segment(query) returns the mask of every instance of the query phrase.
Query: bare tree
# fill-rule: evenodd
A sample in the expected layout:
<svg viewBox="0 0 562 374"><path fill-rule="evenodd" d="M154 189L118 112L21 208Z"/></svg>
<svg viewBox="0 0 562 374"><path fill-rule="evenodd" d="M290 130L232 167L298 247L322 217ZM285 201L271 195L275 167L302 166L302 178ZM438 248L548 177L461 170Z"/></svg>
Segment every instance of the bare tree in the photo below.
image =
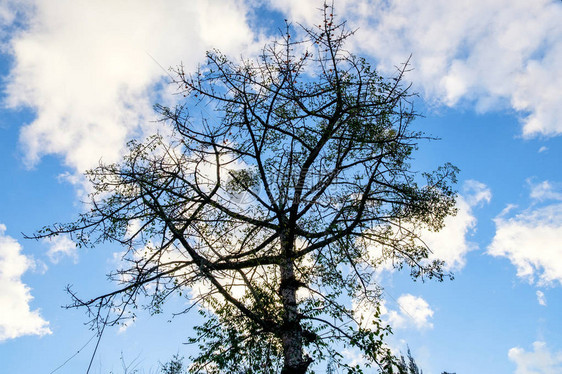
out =
<svg viewBox="0 0 562 374"><path fill-rule="evenodd" d="M424 135L408 129L415 116L411 102L412 96L402 82L407 63L390 79L382 78L368 61L345 50L344 43L352 34L333 15L333 9L325 5L321 24L311 27L287 25L279 40L265 46L259 58L235 63L217 51L208 52L206 63L192 74L179 67L174 73L184 101L174 108L156 106L165 121L176 129L172 140L156 135L143 142L130 142L129 152L119 164L104 164L86 173L96 190L91 195L90 209L74 223L52 225L35 234L36 238L68 233L82 247L109 241L124 245L123 267L110 275L120 284L114 291L85 301L70 290L74 307L86 307L94 324L113 325L132 315L133 308L142 303L157 313L170 294L185 294L207 319L190 341L199 344L200 354L191 364L191 372L273 373L302 374L331 357L330 366L339 365L354 371L337 351L338 343L358 348L369 362L384 367L390 355L382 340L390 331L379 319L380 290L372 276L384 261L409 268L413 277L444 277L440 261L428 261L429 250L416 233L419 228L440 229L446 216L454 213L455 168L447 164L432 173L417 173L408 162ZM369 306L373 316L361 316L356 305Z"/></svg>

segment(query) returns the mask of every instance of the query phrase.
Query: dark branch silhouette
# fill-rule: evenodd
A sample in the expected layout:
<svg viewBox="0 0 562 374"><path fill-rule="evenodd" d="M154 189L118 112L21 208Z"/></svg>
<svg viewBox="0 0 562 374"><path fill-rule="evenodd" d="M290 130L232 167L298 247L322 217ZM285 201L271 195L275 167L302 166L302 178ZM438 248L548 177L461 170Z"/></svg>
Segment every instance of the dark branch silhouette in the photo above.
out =
<svg viewBox="0 0 562 374"><path fill-rule="evenodd" d="M408 129L415 116L408 87L402 84L409 63L403 64L393 79L385 79L364 59L348 52L343 46L352 33L333 16L333 8L326 5L320 25L298 28L288 23L280 40L265 46L259 58L236 63L217 51L207 53L207 62L192 74L180 67L173 71L183 102L174 108L155 106L165 121L176 129L171 139L155 135L142 142L131 141L128 153L119 164L102 164L86 174L94 186L89 209L74 223L49 226L35 234L35 239L68 233L80 246L94 246L102 242L118 243L126 249L122 267L110 275L120 285L113 291L85 301L69 288L74 307L84 307L91 314L93 324L113 325L128 317L138 304L144 304L157 313L171 294L187 295L207 318L191 341L199 345L201 355L193 359L191 372L224 372L303 373L332 356L331 364L350 368L333 347L341 342L359 349L370 363L385 367L392 358L382 339L391 331L379 319L380 290L373 278L374 271L385 261L409 268L413 277L444 278L440 261L428 262L429 249L416 234L421 227L439 231L446 216L454 213L455 194L450 185L455 182L456 169L448 164L427 175L412 170L409 161L423 135ZM373 311L373 325L364 327L353 303L369 304ZM102 311L111 310L108 320Z"/></svg>

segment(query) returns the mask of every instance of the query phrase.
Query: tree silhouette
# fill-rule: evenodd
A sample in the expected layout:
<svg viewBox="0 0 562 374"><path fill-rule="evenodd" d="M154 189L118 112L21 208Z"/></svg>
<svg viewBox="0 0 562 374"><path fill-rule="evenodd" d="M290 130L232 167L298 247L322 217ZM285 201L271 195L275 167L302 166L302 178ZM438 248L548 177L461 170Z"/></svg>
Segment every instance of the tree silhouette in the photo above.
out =
<svg viewBox="0 0 562 374"><path fill-rule="evenodd" d="M401 374L423 374L423 370L419 368L412 355L409 346L407 350L407 355L406 359L402 354L399 360L396 361L395 366L390 368L391 369L387 371L383 374L394 374L392 373ZM454 373L442 372L442 374L456 374ZM396 371L393 370L396 369Z"/></svg>
<svg viewBox="0 0 562 374"><path fill-rule="evenodd" d="M171 360L162 365L161 366L161 373L164 374L182 374L186 373L183 362L183 357L181 357L177 354L173 356Z"/></svg>
<svg viewBox="0 0 562 374"><path fill-rule="evenodd" d="M86 173L94 188L88 211L73 223L52 225L39 231L34 238L68 234L81 246L94 246L102 242L120 243L124 248L123 266L109 275L120 285L112 292L83 300L69 287L74 307L84 307L90 313L92 325L113 325L133 316L136 306L143 305L158 314L169 295L185 295L195 307L206 317L190 341L198 346L201 354L193 359L189 371L213 373L303 373L332 356L333 364L355 372L361 368L349 366L336 348L340 343L359 349L369 363L385 367L392 359L383 339L390 331L379 319L380 290L373 278L374 270L389 260L398 268L408 267L413 277L444 278L440 261L427 261L429 250L417 235L418 228L440 229L446 216L454 212L455 168L448 164L429 174L413 171L409 162L423 135L408 129L415 117L408 88L401 83L408 64L404 64L391 79L383 79L367 60L349 53L343 45L353 33L334 17L332 8L325 5L320 25L299 28L289 24L279 40L265 46L259 58L234 62L216 50L207 53L207 62L192 74L180 67L174 71L183 101L174 108L156 106L163 118L175 131L171 138L155 135L144 141L132 141L122 163L102 165ZM358 304L373 311L369 319L359 314Z"/></svg>
<svg viewBox="0 0 562 374"><path fill-rule="evenodd" d="M399 364L398 365L400 374L423 374L423 371L419 368L411 354L409 347L408 346L407 353L407 362L403 355L401 355Z"/></svg>

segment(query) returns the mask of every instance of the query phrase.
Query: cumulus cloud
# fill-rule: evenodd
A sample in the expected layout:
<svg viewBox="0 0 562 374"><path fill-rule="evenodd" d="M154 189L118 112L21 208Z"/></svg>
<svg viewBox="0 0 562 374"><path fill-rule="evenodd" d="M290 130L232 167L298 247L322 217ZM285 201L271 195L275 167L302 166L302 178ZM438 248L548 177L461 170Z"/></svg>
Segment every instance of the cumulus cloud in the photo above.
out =
<svg viewBox="0 0 562 374"><path fill-rule="evenodd" d="M477 248L476 244L472 243L467 236L476 226L477 220L473 213L473 208L479 205L490 202L492 195L490 190L485 184L473 180L469 180L464 183L463 194L457 197L457 206L458 211L456 216L450 216L445 219L445 225L443 229L437 232L425 231L420 235L432 252L429 259L439 259L445 261L445 270L459 270L463 268L466 262L466 253Z"/></svg>
<svg viewBox="0 0 562 374"><path fill-rule="evenodd" d="M5 106L30 108L36 113L35 119L21 130L21 139L27 162L32 166L45 154L60 154L68 165L80 171L96 165L101 156L109 162L117 159L126 140L148 129L154 116L150 108L166 90L159 86L167 76L163 69L183 61L189 70L200 60L206 49L215 47L234 55L262 44L248 23L250 2L223 0L212 2L197 0L189 2L174 0L161 4L146 0L136 1L89 2L85 0L57 3L34 0L16 1L10 0L0 5L0 27L14 23L18 15L26 26L7 33L2 42L14 59L13 67L6 79ZM351 47L376 58L383 70L390 72L411 54L414 70L409 77L420 86L427 99L451 106L465 99L473 102L481 109L510 106L522 114L525 135L562 133L562 108L559 104L557 92L562 83L562 40L562 5L550 0L527 1L515 0L458 2L432 0L421 3L411 0L392 2L377 0L350 1L342 0L336 3L336 12L343 18L349 19L351 28L359 28ZM269 2L270 7L279 10L295 21L314 25L319 18L319 1Z"/></svg>
<svg viewBox="0 0 562 374"><path fill-rule="evenodd" d="M555 202L545 205L536 205L540 202L556 200L562 200L562 194L556 190L558 184L545 181L531 187L531 196L535 201L530 207L517 213L513 213L517 207L510 205L499 215L494 220L496 227L496 232L492 242L488 247L488 253L493 256L507 257L516 267L518 276L526 279L531 283L537 282L541 285L551 284L556 281L562 284L562 240L562 203Z"/></svg>
<svg viewBox="0 0 562 374"><path fill-rule="evenodd" d="M410 294L404 294L397 299L398 309L394 310L387 310L383 309L383 316L386 316L390 325L395 329L406 328L412 326L418 329L433 328L433 323L429 321L433 316L434 312L426 301L422 297L418 297Z"/></svg>
<svg viewBox="0 0 562 374"><path fill-rule="evenodd" d="M515 363L517 367L515 373L516 374L554 374L562 372L562 352L551 352L548 348L545 342L537 341L533 343L533 351L526 352L525 349L518 347L511 348L508 352L509 359Z"/></svg>
<svg viewBox="0 0 562 374"><path fill-rule="evenodd" d="M353 367L354 366L364 366L368 363L365 357L359 349L355 348L346 348L341 351L341 353L346 360L348 364L349 365Z"/></svg>
<svg viewBox="0 0 562 374"><path fill-rule="evenodd" d="M28 270L34 266L33 261L21 253L22 249L21 245L13 238L5 234L6 226L0 223L0 338L0 342L26 335L41 335L50 334L49 323L42 318L38 310L31 311L29 303L32 299L30 288L21 281L22 275Z"/></svg>
<svg viewBox="0 0 562 374"><path fill-rule="evenodd" d="M236 54L254 42L254 33L247 24L247 10L242 2L234 0L205 1L201 0L187 2L176 0L159 3L147 0L135 1L120 0L107 2L94 2L81 0L57 3L35 0L27 10L25 27L13 32L8 46L15 62L6 80L6 105L13 108L22 107L31 108L36 114L35 119L21 130L21 140L28 164L33 165L45 154L57 154L63 156L66 164L80 171L95 166L101 157L108 162L115 161L129 138L150 127L154 116L151 110L159 95L171 87L159 88L166 77L166 69L182 62L189 70L204 57L205 50L216 47L228 54ZM0 10L7 22L14 13L9 11L10 2Z"/></svg>
<svg viewBox="0 0 562 374"><path fill-rule="evenodd" d="M562 12L562 6L556 2L548 0L533 1L517 0L454 2L443 0L434 0L421 3L413 0L387 2L375 0L367 2L372 6L371 17L363 17L364 35L361 45L368 51L372 50L386 71L403 61L412 53L413 80L419 83L427 97L441 103L452 106L463 100L474 102L478 110L487 110L509 105L523 116L523 134L530 136L538 134L553 135L562 133L561 117L562 111L555 93L562 82L562 73L556 68L562 61L562 26L559 22Z"/></svg>
<svg viewBox="0 0 562 374"><path fill-rule="evenodd" d="M403 294L395 301L396 309L391 309L387 304L387 300L383 300L380 305L380 317L384 323L389 324L393 329L414 328L420 330L429 328L433 328L433 324L430 320L433 316L434 312L429 305L423 298L409 294ZM375 312L368 303L354 304L353 307L354 313L354 317L361 322L361 326L365 328L372 327L376 317Z"/></svg>
<svg viewBox="0 0 562 374"><path fill-rule="evenodd" d="M440 231L431 231L426 228L411 228L420 240L420 243L430 249L428 261L437 260L445 261L443 267L445 271L454 271L462 269L465 265L467 253L478 248L476 244L470 240L470 234L476 230L477 219L473 212L474 208L487 203L491 200L492 196L491 190L483 183L473 180L467 180L464 184L462 194L457 196L456 201L457 215L445 217L444 226ZM377 274L395 270L394 258L385 253L384 248L377 244L369 245L369 253L371 257L382 261L377 268Z"/></svg>
<svg viewBox="0 0 562 374"><path fill-rule="evenodd" d="M529 1L525 0L469 1L431 0L421 2L414 0L392 1L380 0L336 1L336 13L350 22L351 28L358 30L352 43L354 48L377 59L380 68L387 73L391 73L412 54L411 67L415 69L408 75L427 99L438 104L453 106L462 101L473 103L476 109L483 111L509 107L519 112L522 119L524 136L562 134L562 107L559 103L559 88L562 84L562 71L558 68L562 63L562 9L560 2L549 0ZM318 19L318 2L311 1L272 2L274 6L292 18L305 22Z"/></svg>
<svg viewBox="0 0 562 374"><path fill-rule="evenodd" d="M562 240L562 204L555 204L548 206L526 210L507 218L509 212L505 212L494 219L496 226L496 232L492 242L488 248L488 253L493 256L507 257L516 267L518 276L526 279L531 283L548 284L557 281L562 285Z"/></svg>
<svg viewBox="0 0 562 374"><path fill-rule="evenodd" d="M52 263L57 264L63 257L71 257L74 261L76 263L78 259L78 256L76 244L69 238L66 236L55 236L57 237L46 239L44 240L50 247L47 254Z"/></svg>
<svg viewBox="0 0 562 374"><path fill-rule="evenodd" d="M10 40L3 42L14 59L12 70L6 78L5 106L31 108L36 114L35 119L21 130L21 139L27 162L32 166L45 154L60 154L68 165L80 171L96 165L101 156L109 162L117 159L126 140L150 128L154 115L150 108L166 90L159 85L166 77L165 68L184 62L189 69L201 59L205 50L214 47L234 55L262 44L247 21L251 2L232 0L186 2L175 0L160 4L145 0L133 2L125 0L92 3L85 0L57 3L34 0L16 1L10 0L0 5L0 27L14 23L18 14L26 26L10 32ZM442 0L427 1L422 4L413 0L390 2L380 0L342 1L336 3L336 12L343 18L349 19L351 28L359 28L352 47L376 58L382 69L389 72L413 53L411 79L420 86L428 99L452 106L464 99L473 100L480 109L495 108L504 103L519 111L523 118L525 135L562 133L562 106L558 105L558 89L562 84L562 25L558 21L562 15L562 7L556 1L540 0L454 2ZM314 25L318 19L320 3L314 0L270 2L270 7L279 10L295 21Z"/></svg>
<svg viewBox="0 0 562 374"><path fill-rule="evenodd" d="M318 23L321 19L321 15L320 11L323 3L315 0L291 0L281 1L269 0L269 6L283 13L293 22L299 22L308 25L313 25ZM337 7L341 6L338 2Z"/></svg>

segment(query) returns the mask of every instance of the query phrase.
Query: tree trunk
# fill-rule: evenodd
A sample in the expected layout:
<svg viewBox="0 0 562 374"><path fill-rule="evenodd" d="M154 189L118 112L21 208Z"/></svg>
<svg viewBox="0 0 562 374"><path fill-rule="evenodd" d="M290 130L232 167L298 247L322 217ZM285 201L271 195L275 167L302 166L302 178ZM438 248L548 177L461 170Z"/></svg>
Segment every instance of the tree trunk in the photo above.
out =
<svg viewBox="0 0 562 374"><path fill-rule="evenodd" d="M281 243L287 256L285 263L281 265L281 276L280 293L283 304L284 312L283 320L282 339L284 358L284 365L281 374L305 374L311 362L310 358L303 353L303 340L302 329L298 314L296 293L298 288L298 283L294 271L294 264L290 254L293 250L292 241Z"/></svg>

